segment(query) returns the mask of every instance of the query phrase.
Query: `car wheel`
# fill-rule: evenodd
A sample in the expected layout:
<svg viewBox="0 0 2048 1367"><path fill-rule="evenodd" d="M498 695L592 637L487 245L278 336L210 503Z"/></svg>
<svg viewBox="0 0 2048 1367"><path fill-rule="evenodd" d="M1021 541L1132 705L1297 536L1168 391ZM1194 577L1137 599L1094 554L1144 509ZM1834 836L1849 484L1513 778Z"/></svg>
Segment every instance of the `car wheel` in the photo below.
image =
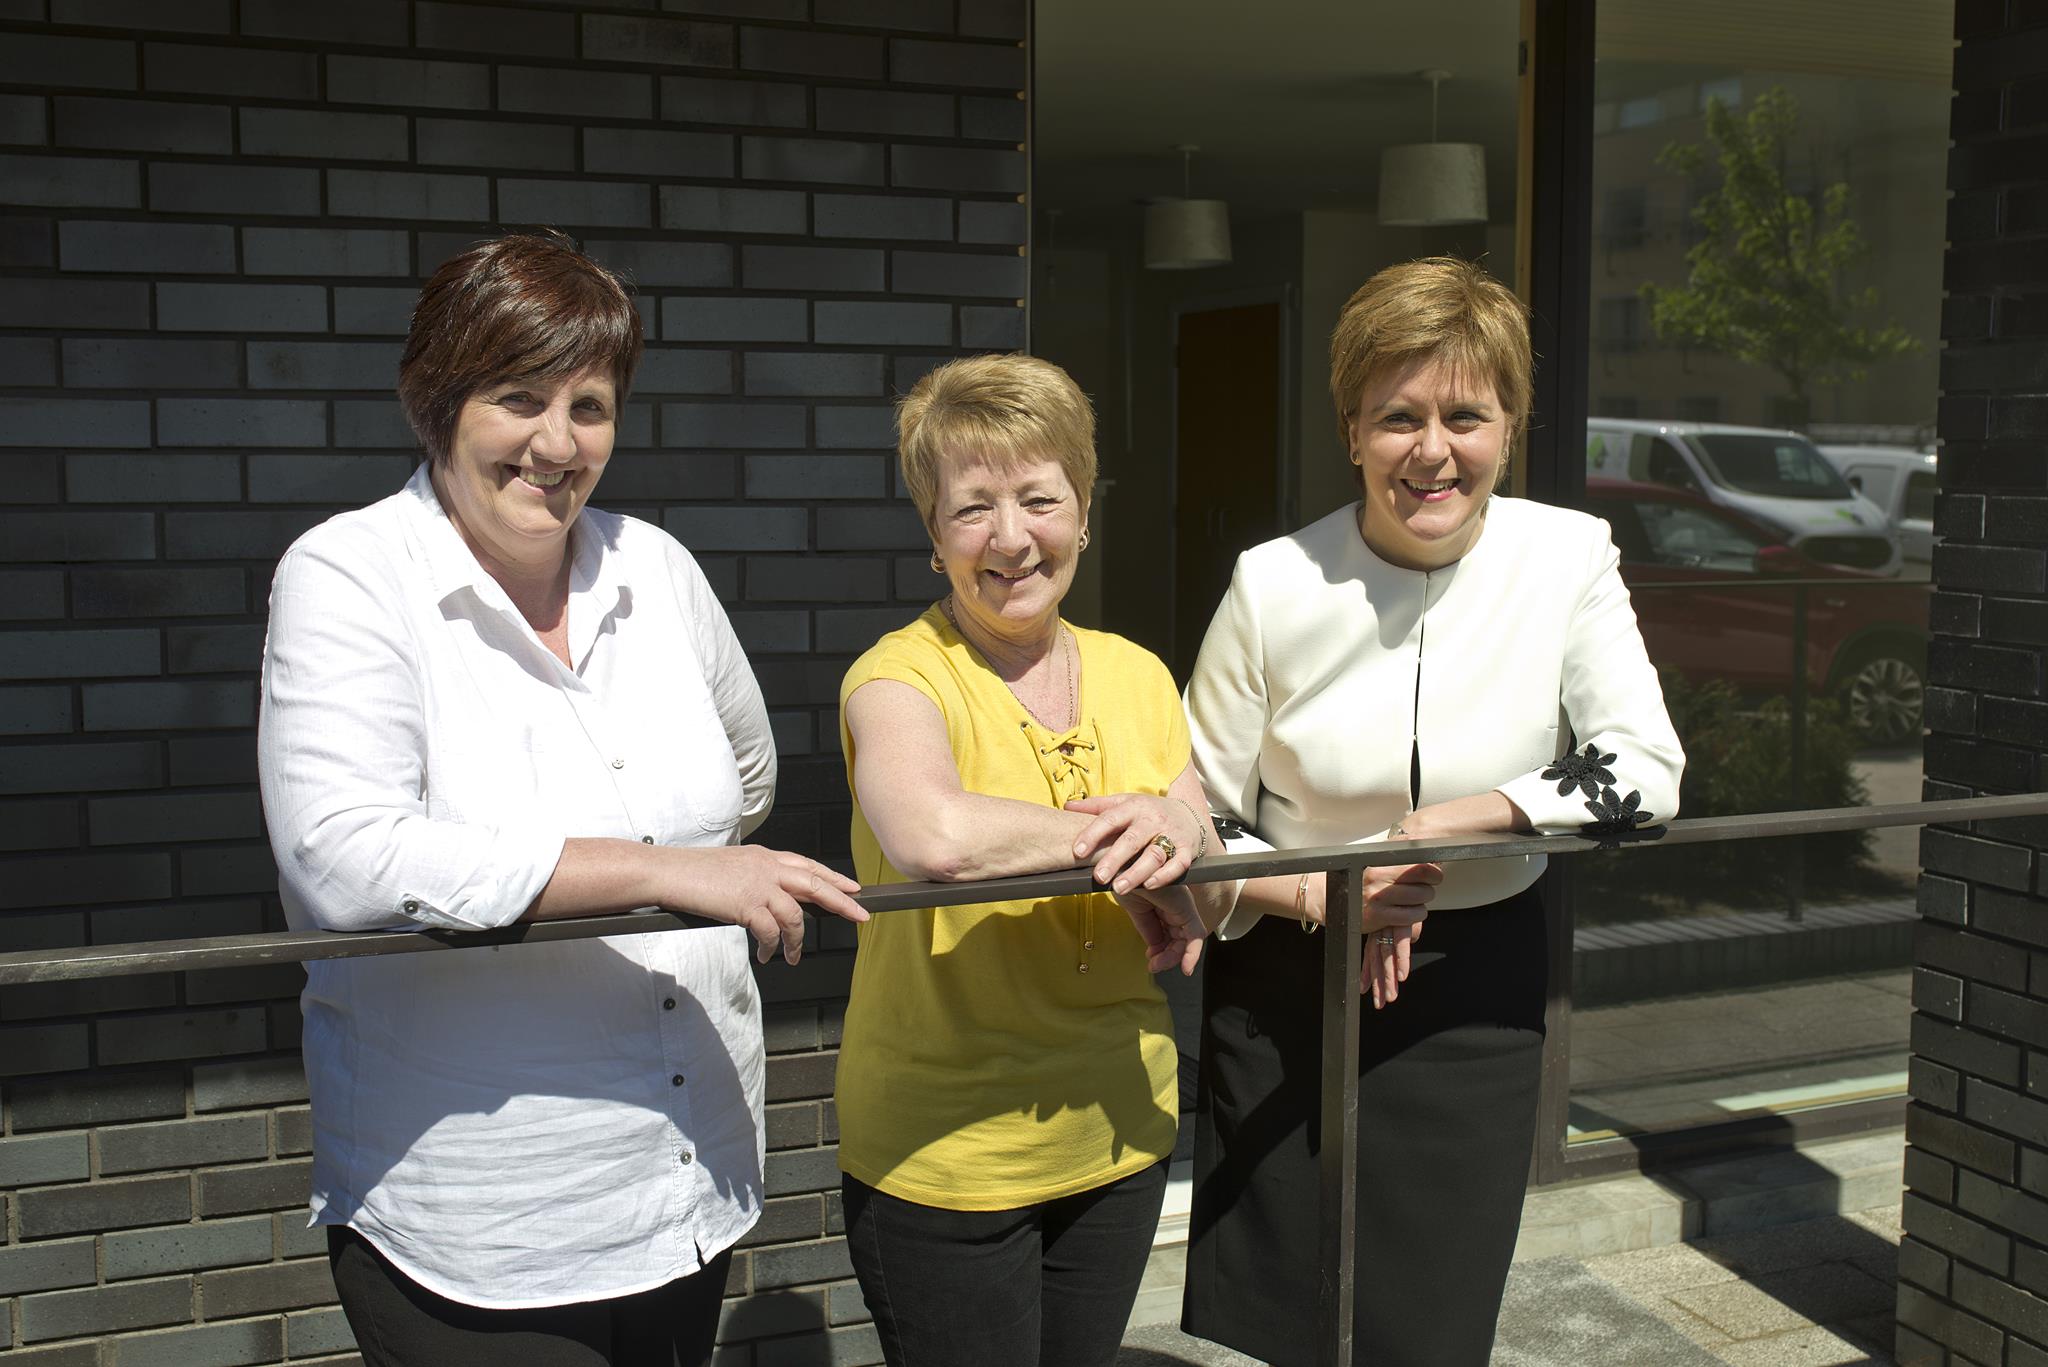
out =
<svg viewBox="0 0 2048 1367"><path fill-rule="evenodd" d="M1921 730L1924 686L1923 667L1918 659L1904 656L1897 647L1885 647L1860 660L1844 674L1840 692L1848 721L1873 745L1896 745L1919 736Z"/></svg>

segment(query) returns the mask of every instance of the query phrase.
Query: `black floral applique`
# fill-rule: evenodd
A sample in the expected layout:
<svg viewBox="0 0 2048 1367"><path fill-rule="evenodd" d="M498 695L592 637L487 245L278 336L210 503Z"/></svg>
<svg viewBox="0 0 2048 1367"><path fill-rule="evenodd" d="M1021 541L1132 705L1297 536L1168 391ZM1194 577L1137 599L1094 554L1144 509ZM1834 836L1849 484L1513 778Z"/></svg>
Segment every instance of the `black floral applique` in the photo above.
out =
<svg viewBox="0 0 2048 1367"><path fill-rule="evenodd" d="M1577 787L1587 799L1598 799L1601 785L1613 785L1616 776L1606 767L1617 758L1614 754L1601 754L1597 745L1589 742L1582 753L1568 752L1540 774L1545 781L1558 781L1557 793L1562 797Z"/></svg>
<svg viewBox="0 0 2048 1367"><path fill-rule="evenodd" d="M1583 803L1595 820L1581 825L1580 835L1598 839L1602 848L1614 848L1626 841L1654 838L1663 832L1647 832L1637 829L1653 821L1653 813L1639 809L1641 798L1639 790L1633 790L1624 797L1618 795L1614 786L1602 786L1597 798Z"/></svg>

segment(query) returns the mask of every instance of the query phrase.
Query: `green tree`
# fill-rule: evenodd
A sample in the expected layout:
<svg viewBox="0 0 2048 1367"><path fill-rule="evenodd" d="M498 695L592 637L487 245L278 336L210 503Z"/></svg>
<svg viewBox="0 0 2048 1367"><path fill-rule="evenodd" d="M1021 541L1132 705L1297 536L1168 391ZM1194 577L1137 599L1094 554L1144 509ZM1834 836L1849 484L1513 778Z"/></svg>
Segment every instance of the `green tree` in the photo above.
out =
<svg viewBox="0 0 2048 1367"><path fill-rule="evenodd" d="M1865 327L1852 319L1877 307L1876 289L1849 290L1842 284L1844 271L1869 253L1869 245L1848 213L1850 192L1846 182L1831 183L1814 202L1787 189L1783 163L1799 117L1797 100L1780 86L1758 95L1745 114L1711 98L1705 110L1706 133L1720 172L1720 183L1703 196L1690 214L1704 234L1686 255L1690 275L1684 286L1641 285L1658 337L1767 367L1782 378L1803 415L1815 386L1863 378L1864 366L1919 349L1920 343L1894 322ZM1689 176L1698 175L1708 162L1708 146L1672 143L1659 154L1659 165Z"/></svg>

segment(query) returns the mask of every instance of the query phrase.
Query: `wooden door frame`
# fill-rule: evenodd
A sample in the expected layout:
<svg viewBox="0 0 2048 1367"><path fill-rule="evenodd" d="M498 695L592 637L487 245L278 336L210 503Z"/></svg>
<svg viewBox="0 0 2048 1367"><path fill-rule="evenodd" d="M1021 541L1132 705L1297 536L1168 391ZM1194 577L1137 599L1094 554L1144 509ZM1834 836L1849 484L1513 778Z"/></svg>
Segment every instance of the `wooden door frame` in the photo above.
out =
<svg viewBox="0 0 2048 1367"><path fill-rule="evenodd" d="M1278 345L1276 383L1279 395L1275 458L1275 505L1283 534L1298 525L1297 450L1299 419L1294 391L1298 386L1299 299L1297 285L1287 282L1200 294L1174 302L1169 308L1165 339L1167 357L1166 474L1168 597L1164 612L1169 626L1167 658L1178 657L1178 600L1182 588L1178 580L1179 446L1179 330L1185 315L1268 304L1277 306Z"/></svg>

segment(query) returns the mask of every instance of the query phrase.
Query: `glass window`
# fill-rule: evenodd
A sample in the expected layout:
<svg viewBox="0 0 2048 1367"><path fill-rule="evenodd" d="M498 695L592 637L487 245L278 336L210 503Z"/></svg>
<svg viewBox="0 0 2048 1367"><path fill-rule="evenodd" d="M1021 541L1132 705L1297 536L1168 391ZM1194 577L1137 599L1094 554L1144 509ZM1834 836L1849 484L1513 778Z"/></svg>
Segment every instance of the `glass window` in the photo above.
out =
<svg viewBox="0 0 2048 1367"><path fill-rule="evenodd" d="M1742 78L1737 75L1703 81L1699 87L1697 109L1703 114L1711 101L1717 100L1728 107L1740 104L1742 97Z"/></svg>
<svg viewBox="0 0 2048 1367"><path fill-rule="evenodd" d="M1605 298L1599 301L1600 332L1605 350L1618 352L1637 350L1647 339L1647 317L1642 299L1632 294Z"/></svg>
<svg viewBox="0 0 2048 1367"><path fill-rule="evenodd" d="M1681 811L1692 817L1909 800L1920 796L1920 710L1928 637L1925 521L1932 513L1932 476L1901 459L1882 510L1855 496L1820 448L1919 450L1936 414L1953 5L1873 0L1859 10L1856 58L1846 59L1836 11L1780 6L1767 43L1687 0L1596 0L1595 106L1616 112L1593 127L1591 205L1604 239L1590 260L1589 509L1610 522L1643 636L1688 758ZM1569 1123L1573 1141L1674 1130L1903 1092L1919 832L1901 829L1790 840L1641 849L1576 859ZM1617 234L1621 205L1643 205L1641 233ZM1642 432L1599 420L1638 415Z"/></svg>
<svg viewBox="0 0 2048 1367"><path fill-rule="evenodd" d="M1606 197L1604 215L1606 244L1611 247L1634 247L1642 244L1647 218L1647 187L1639 186L1618 187Z"/></svg>
<svg viewBox="0 0 2048 1367"><path fill-rule="evenodd" d="M1934 516L1937 487L1935 474L1929 472L1917 472L1909 475L1901 516L1906 519L1931 522Z"/></svg>
<svg viewBox="0 0 2048 1367"><path fill-rule="evenodd" d="M1847 484L1812 444L1798 438L1766 435L1702 434L1693 439L1704 452L1720 482L1740 491L1781 498L1841 500L1852 494Z"/></svg>
<svg viewBox="0 0 2048 1367"><path fill-rule="evenodd" d="M1756 554L1769 541L1708 509L1672 503L1645 503L1636 508L1645 536L1645 545L1650 563L1747 573L1756 567Z"/></svg>
<svg viewBox="0 0 2048 1367"><path fill-rule="evenodd" d="M1682 451L1667 438L1638 435L1633 439L1631 455L1631 477L1646 482L1679 489L1698 489L1699 481Z"/></svg>

